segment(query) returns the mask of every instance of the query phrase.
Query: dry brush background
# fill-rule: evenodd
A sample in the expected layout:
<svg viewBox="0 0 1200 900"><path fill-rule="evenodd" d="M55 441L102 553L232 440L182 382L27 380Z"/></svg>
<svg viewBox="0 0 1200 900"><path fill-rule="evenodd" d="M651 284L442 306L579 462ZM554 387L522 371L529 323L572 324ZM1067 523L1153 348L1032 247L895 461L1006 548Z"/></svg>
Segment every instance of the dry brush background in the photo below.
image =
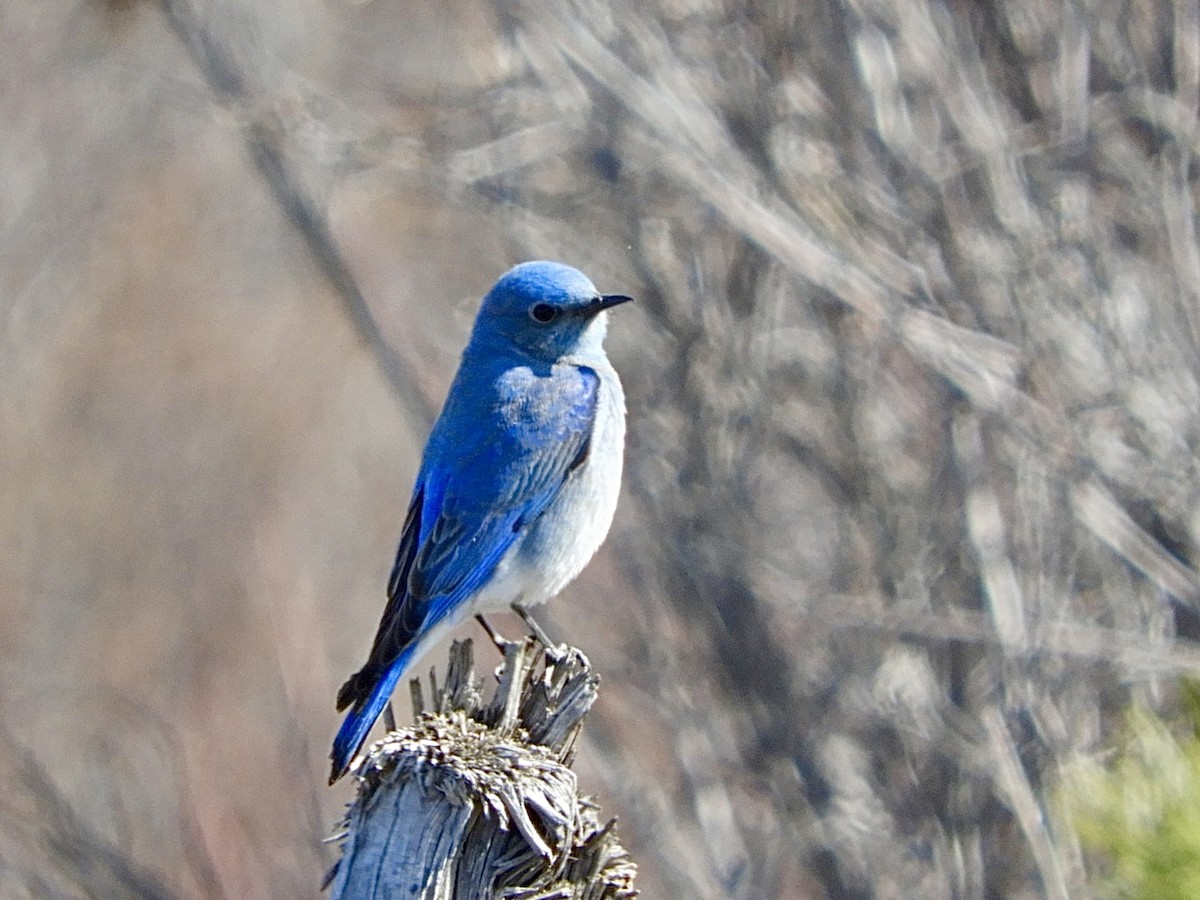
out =
<svg viewBox="0 0 1200 900"><path fill-rule="evenodd" d="M0 889L2 897L311 897L332 854L322 845L350 789L323 787L335 689L367 651L419 450L482 292L513 261L549 256L581 266L603 290L635 294L641 303L614 316L609 347L626 382L631 416L625 493L609 545L546 617L550 627L586 650L605 679L577 766L639 863L646 896L712 898L1081 896L1092 865L1053 806L1054 784L1076 756L1103 751L1130 700L1168 700L1175 677L1200 670L1199 259L1196 231L1200 10L1196 0L633 2L254 0L6 1L0 13Z"/></svg>

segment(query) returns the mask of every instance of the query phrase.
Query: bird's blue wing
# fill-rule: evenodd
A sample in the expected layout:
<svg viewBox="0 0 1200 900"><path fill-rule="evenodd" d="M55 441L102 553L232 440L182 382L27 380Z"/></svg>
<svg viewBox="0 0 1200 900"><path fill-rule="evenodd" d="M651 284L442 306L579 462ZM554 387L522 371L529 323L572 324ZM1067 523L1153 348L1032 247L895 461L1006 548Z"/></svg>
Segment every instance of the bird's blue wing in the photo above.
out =
<svg viewBox="0 0 1200 900"><path fill-rule="evenodd" d="M417 639L485 585L516 540L550 505L572 472L586 460L597 409L600 376L588 367L560 366L541 376L522 369L522 382L498 391L492 415L458 430L437 423L407 516L388 588L388 600L367 664L344 684L338 695L338 710L352 706L334 744L334 778L339 777L361 744L409 662ZM448 403L442 419L455 413Z"/></svg>
<svg viewBox="0 0 1200 900"><path fill-rule="evenodd" d="M561 366L549 377L528 376L527 380L511 390L511 399L500 403L487 434L468 453L458 455L451 466L432 472L432 494L438 498L436 515L427 502L424 517L431 523L421 540L403 584L394 585L423 608L423 618L434 621L472 595L490 579L499 561L523 532L551 504L573 470L586 459L596 413L600 378L588 367Z"/></svg>

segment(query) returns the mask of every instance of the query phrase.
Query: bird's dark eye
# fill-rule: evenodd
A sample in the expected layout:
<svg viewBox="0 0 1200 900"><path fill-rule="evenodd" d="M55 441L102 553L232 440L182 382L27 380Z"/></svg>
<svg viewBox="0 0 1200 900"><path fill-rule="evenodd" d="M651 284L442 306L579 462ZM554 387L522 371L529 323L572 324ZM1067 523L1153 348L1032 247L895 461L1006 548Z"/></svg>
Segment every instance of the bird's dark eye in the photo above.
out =
<svg viewBox="0 0 1200 900"><path fill-rule="evenodd" d="M547 324L553 321L558 315L558 309L549 304L543 303L537 303L530 310L530 315L533 320L541 324Z"/></svg>

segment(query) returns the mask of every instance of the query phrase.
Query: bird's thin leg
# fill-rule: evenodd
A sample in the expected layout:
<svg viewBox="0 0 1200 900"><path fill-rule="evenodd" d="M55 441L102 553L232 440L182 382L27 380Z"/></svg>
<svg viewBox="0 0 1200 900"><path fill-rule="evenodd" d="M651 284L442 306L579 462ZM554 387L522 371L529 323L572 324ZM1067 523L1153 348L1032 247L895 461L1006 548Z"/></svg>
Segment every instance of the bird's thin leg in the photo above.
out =
<svg viewBox="0 0 1200 900"><path fill-rule="evenodd" d="M496 631L484 617L482 614L477 614L475 618L501 654L505 652L506 648L511 642L506 639Z"/></svg>
<svg viewBox="0 0 1200 900"><path fill-rule="evenodd" d="M523 621L537 640L550 652L561 652L565 646L557 642L552 641L540 624L534 618L528 609L518 603L512 603L512 609Z"/></svg>
<svg viewBox="0 0 1200 900"><path fill-rule="evenodd" d="M392 706L390 699L385 706L383 712L383 721L386 731L390 733L395 731L397 727Z"/></svg>

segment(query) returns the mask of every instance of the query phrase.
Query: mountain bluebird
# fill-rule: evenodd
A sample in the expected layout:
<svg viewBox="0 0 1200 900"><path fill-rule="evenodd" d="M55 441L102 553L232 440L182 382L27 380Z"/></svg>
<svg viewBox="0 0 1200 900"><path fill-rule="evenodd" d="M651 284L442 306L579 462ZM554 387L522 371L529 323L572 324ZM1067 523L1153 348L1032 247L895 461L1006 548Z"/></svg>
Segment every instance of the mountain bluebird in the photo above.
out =
<svg viewBox="0 0 1200 900"><path fill-rule="evenodd" d="M632 298L600 294L584 274L561 263L537 261L520 264L503 275L484 298L457 373L425 449L387 588L388 599L368 660L338 691L337 710L351 707L333 743L331 784L343 775L402 676L427 650L466 616L513 606L521 610L552 598L576 577L604 540L614 514L622 470L625 407L622 386L602 347L607 325L605 311Z"/></svg>

